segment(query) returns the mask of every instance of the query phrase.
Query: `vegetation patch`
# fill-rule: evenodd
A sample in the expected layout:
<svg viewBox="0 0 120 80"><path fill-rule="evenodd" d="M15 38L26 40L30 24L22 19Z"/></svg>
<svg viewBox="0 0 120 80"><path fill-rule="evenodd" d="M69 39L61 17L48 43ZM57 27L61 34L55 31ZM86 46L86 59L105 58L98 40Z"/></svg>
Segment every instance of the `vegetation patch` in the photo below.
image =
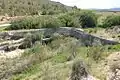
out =
<svg viewBox="0 0 120 80"><path fill-rule="evenodd" d="M111 16L107 16L105 20L103 22L103 27L105 28L115 26L120 25L120 16L118 15L113 15Z"/></svg>
<svg viewBox="0 0 120 80"><path fill-rule="evenodd" d="M34 29L47 28L57 28L62 26L62 23L60 22L61 21L56 18L51 16L42 16L40 17L35 18L37 17L35 17L27 18L12 22L11 24L13 24L11 26L6 28L6 30L12 30L25 29Z"/></svg>

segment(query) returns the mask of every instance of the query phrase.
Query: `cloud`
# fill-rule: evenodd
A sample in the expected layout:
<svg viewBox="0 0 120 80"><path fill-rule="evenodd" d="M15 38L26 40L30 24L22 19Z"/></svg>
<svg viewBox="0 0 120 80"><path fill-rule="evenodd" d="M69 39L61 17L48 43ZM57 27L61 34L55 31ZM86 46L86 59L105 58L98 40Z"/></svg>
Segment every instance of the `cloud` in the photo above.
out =
<svg viewBox="0 0 120 80"><path fill-rule="evenodd" d="M86 9L91 8L103 8L101 9L106 8L119 7L120 7L120 1L118 0L51 0L54 1L61 2L62 3L69 6L72 6L76 5L77 7Z"/></svg>

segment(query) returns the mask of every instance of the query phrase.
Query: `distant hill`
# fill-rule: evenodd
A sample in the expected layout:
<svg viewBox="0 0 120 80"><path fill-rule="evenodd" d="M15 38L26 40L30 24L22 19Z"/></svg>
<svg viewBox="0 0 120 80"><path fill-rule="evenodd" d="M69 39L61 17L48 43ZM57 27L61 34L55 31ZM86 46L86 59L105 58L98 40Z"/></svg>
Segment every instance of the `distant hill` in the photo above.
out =
<svg viewBox="0 0 120 80"><path fill-rule="evenodd" d="M111 11L120 11L120 8L112 8L108 9L92 9L90 10L102 11L108 12Z"/></svg>
<svg viewBox="0 0 120 80"><path fill-rule="evenodd" d="M120 11L120 8L112 8L108 10L115 11Z"/></svg>
<svg viewBox="0 0 120 80"><path fill-rule="evenodd" d="M49 0L0 0L0 15L4 15L6 14L10 16L16 16L25 15L29 15L44 14L56 14L66 12L70 9L71 9L71 7L64 5L58 2L54 2Z"/></svg>

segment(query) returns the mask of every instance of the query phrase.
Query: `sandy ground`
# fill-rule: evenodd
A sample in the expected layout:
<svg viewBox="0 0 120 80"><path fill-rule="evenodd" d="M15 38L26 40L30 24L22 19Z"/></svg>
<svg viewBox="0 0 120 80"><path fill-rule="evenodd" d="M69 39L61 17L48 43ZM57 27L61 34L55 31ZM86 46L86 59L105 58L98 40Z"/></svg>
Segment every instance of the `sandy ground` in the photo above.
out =
<svg viewBox="0 0 120 80"><path fill-rule="evenodd" d="M16 50L9 52L3 52L5 51L2 52L1 50L0 54L0 58L13 58L21 56L21 55L24 51L25 50L16 49Z"/></svg>

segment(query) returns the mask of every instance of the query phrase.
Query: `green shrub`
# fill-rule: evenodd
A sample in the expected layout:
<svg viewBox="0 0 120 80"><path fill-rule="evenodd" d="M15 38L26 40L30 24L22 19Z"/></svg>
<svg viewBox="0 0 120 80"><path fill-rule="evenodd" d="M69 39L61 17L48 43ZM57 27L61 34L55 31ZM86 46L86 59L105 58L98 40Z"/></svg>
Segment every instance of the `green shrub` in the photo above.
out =
<svg viewBox="0 0 120 80"><path fill-rule="evenodd" d="M63 25L64 24L65 27L81 27L82 25L83 28L88 27L95 27L97 24L97 15L94 14L94 13L87 11L83 11L85 12L81 11L83 12L77 11L75 12L70 12L60 16L58 17L61 21Z"/></svg>
<svg viewBox="0 0 120 80"><path fill-rule="evenodd" d="M41 23L41 27L44 28L57 28L63 26L60 20L54 17L48 16L44 16L44 17L40 19Z"/></svg>
<svg viewBox="0 0 120 80"><path fill-rule="evenodd" d="M15 21L10 24L13 24L9 27L5 29L9 30L13 30L24 29L33 29L46 28L54 28L62 26L62 23L60 22L61 21L56 18L51 16L44 16L35 18L34 17L22 19L22 20Z"/></svg>
<svg viewBox="0 0 120 80"><path fill-rule="evenodd" d="M27 50L25 51L27 52L24 52L23 56L27 56L33 54L39 54L41 51L40 47L41 49L42 45L38 44L37 44L35 45L31 48Z"/></svg>
<svg viewBox="0 0 120 80"><path fill-rule="evenodd" d="M120 44L116 45L114 45L109 47L112 51L115 50L115 51L119 51L120 49Z"/></svg>
<svg viewBox="0 0 120 80"><path fill-rule="evenodd" d="M36 18L27 18L19 20L18 20L11 23L12 25L11 26L6 28L8 30L12 30L25 29L35 29L40 28L40 23L38 19Z"/></svg>
<svg viewBox="0 0 120 80"><path fill-rule="evenodd" d="M68 54L64 53L57 53L57 55L52 58L51 57L51 61L53 61L55 63L63 63L67 61L67 58Z"/></svg>
<svg viewBox="0 0 120 80"><path fill-rule="evenodd" d="M46 10L42 11L41 15L46 15L48 13L45 11Z"/></svg>
<svg viewBox="0 0 120 80"><path fill-rule="evenodd" d="M58 17L62 23L62 25L63 23L65 27L70 27L71 25L72 20L72 16L65 14L63 15L62 15L59 17Z"/></svg>
<svg viewBox="0 0 120 80"><path fill-rule="evenodd" d="M94 13L90 12L83 12L81 13L80 13L79 17L79 21L81 25L83 28L94 27L97 25L97 17Z"/></svg>
<svg viewBox="0 0 120 80"><path fill-rule="evenodd" d="M41 42L42 36L42 34L38 32L37 33L31 34L30 33L26 35L25 34L25 39L23 43L19 48L23 49L32 47L35 43L37 41Z"/></svg>
<svg viewBox="0 0 120 80"><path fill-rule="evenodd" d="M66 13L66 14L59 16L58 19L62 22L63 26L68 27L80 27L79 21L77 17L73 15L75 14L73 13Z"/></svg>
<svg viewBox="0 0 120 80"><path fill-rule="evenodd" d="M101 26L105 28L115 26L117 25L120 25L120 16L116 15L114 15L110 16L106 17L106 18L103 22L103 26Z"/></svg>

